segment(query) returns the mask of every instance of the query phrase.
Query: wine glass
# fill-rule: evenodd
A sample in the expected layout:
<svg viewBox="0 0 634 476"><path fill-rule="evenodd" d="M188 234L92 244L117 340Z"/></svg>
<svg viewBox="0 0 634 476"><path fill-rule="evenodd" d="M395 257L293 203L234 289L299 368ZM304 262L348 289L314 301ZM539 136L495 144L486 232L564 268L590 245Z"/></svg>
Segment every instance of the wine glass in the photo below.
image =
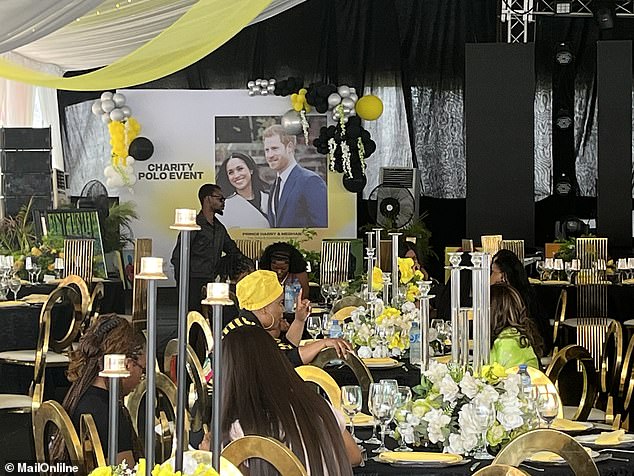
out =
<svg viewBox="0 0 634 476"><path fill-rule="evenodd" d="M368 408L372 416L376 418L375 414L373 410L374 393L379 389L379 384L372 383L369 388L368 399ZM376 425L373 425L373 430L372 434L370 438L364 441L365 443L370 444L381 444L381 440L378 439L376 433Z"/></svg>
<svg viewBox="0 0 634 476"><path fill-rule="evenodd" d="M312 336L313 340L316 340L317 336L321 331L321 317L318 315L310 315L307 320L306 328L309 334Z"/></svg>
<svg viewBox="0 0 634 476"><path fill-rule="evenodd" d="M8 284L9 288L14 294L14 300L18 301L17 300L17 293L20 289L21 287L21 283L20 279L14 276L9 280Z"/></svg>
<svg viewBox="0 0 634 476"><path fill-rule="evenodd" d="M333 319L332 314L327 312L323 314L322 321L322 333L324 337L324 338L328 338L330 335L330 330L332 325Z"/></svg>
<svg viewBox="0 0 634 476"><path fill-rule="evenodd" d="M537 409L540 416L547 424L547 428L551 427L552 423L558 414L559 408L559 403L556 394L549 392L546 388L537 395Z"/></svg>
<svg viewBox="0 0 634 476"><path fill-rule="evenodd" d="M396 392L393 386L381 383L377 384L371 384L371 388L374 387L371 400L371 412L376 419L379 420L381 429L381 445L372 452L374 453L381 453L389 450L385 447L385 438L387 431L387 427L394 417Z"/></svg>
<svg viewBox="0 0 634 476"><path fill-rule="evenodd" d="M41 266L39 264L34 262L32 266L33 276L34 274L34 279L32 279L32 282L36 283L39 282L39 276L42 270Z"/></svg>
<svg viewBox="0 0 634 476"><path fill-rule="evenodd" d="M411 413L412 401L412 392L410 388L406 386L398 386L396 402L396 411L395 415L400 437L400 446L394 450L396 451L407 452L414 450L406 446L404 433L408 430L409 426L408 418Z"/></svg>
<svg viewBox="0 0 634 476"><path fill-rule="evenodd" d="M325 283L321 285L320 292L322 296L324 299L325 304L328 305L328 303L330 292L330 284Z"/></svg>
<svg viewBox="0 0 634 476"><path fill-rule="evenodd" d="M7 279L3 276L0 280L0 300L5 300L7 299L8 287L8 283Z"/></svg>
<svg viewBox="0 0 634 476"><path fill-rule="evenodd" d="M25 270L27 271L29 278L29 282L33 284L33 257L29 256L25 258Z"/></svg>
<svg viewBox="0 0 634 476"><path fill-rule="evenodd" d="M359 443L362 441L355 436L354 416L361 411L362 405L362 391L360 386L356 385L347 385L341 387L341 405L344 412L350 419L351 435L355 442Z"/></svg>
<svg viewBox="0 0 634 476"><path fill-rule="evenodd" d="M474 456L475 459L487 460L488 459L494 459L487 451L487 441L486 437L488 429L495 422L495 410L492 403L478 400L473 403L475 416L476 416L481 432L481 444L476 449Z"/></svg>
<svg viewBox="0 0 634 476"><path fill-rule="evenodd" d="M335 284L331 284L329 288L329 295L331 303L332 304L334 304L334 300L338 299L339 294L339 290L337 285Z"/></svg>

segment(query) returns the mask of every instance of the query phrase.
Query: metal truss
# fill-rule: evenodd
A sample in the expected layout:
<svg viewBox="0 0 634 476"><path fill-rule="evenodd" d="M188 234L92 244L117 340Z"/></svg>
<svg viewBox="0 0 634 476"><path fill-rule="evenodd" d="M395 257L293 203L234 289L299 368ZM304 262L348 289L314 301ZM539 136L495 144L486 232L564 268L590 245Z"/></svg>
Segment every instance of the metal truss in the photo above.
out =
<svg viewBox="0 0 634 476"><path fill-rule="evenodd" d="M531 24L535 21L535 16L539 15L546 16L552 16L556 15L568 17L590 17L594 16L592 8L593 0L570 0L570 12L563 14L556 13L557 3L561 3L554 0L502 0L501 9L501 22L506 24L506 39L507 43L525 43L529 41L529 32L531 28ZM616 16L623 17L634 17L634 0L615 0L615 10Z"/></svg>

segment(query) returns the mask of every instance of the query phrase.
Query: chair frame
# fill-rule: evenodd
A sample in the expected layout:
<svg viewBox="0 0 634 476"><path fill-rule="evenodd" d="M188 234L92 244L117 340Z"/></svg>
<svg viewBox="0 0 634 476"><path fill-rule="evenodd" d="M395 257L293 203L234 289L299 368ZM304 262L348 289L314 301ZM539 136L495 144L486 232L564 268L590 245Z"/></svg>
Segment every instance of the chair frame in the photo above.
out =
<svg viewBox="0 0 634 476"><path fill-rule="evenodd" d="M80 430L79 437L83 454L83 459L85 468L88 474L89 473L98 467L106 466L106 461L103 449L93 416L90 414L82 414L80 417Z"/></svg>
<svg viewBox="0 0 634 476"><path fill-rule="evenodd" d="M473 476L531 476L521 469L516 467L504 464L492 464L482 468L474 473L473 472Z"/></svg>
<svg viewBox="0 0 634 476"><path fill-rule="evenodd" d="M200 313L196 311L190 311L187 315L187 340L189 343L190 334L191 330L196 327L199 327L204 337L206 346L205 353L208 355L213 349L213 336L211 328L208 320Z"/></svg>
<svg viewBox="0 0 634 476"><path fill-rule="evenodd" d="M141 411L141 401L146 392L147 386L147 380L143 379L128 396L125 404L129 411L134 429L137 435L139 434L138 425L138 418ZM177 390L175 384L164 374L160 372L156 372L155 378L157 393L162 393L169 401L173 411L173 415L176 415Z"/></svg>
<svg viewBox="0 0 634 476"><path fill-rule="evenodd" d="M236 466L240 465L247 460L251 458L257 458L265 460L274 466L279 472L281 476L309 476L302 463L290 449L276 439L272 438L253 435L249 435L235 440L228 444L222 452L222 456Z"/></svg>
<svg viewBox="0 0 634 476"><path fill-rule="evenodd" d="M341 410L341 389L333 377L324 370L318 367L311 365L303 365L295 368L295 370L304 381L313 383L320 387L325 392L333 407Z"/></svg>
<svg viewBox="0 0 634 476"><path fill-rule="evenodd" d="M540 451L546 450L558 454L569 464L576 476L599 476L597 466L585 449L572 437L564 433L550 429L540 429L530 431L519 436L502 449L494 460L492 464L505 464L513 466L518 466L527 458Z"/></svg>

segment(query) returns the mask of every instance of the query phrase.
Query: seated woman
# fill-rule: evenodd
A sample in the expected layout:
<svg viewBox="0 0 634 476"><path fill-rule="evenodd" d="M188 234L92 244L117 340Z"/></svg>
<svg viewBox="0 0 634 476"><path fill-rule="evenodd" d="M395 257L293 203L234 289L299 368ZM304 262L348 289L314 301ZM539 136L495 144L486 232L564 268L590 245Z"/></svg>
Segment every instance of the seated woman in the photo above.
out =
<svg viewBox="0 0 634 476"><path fill-rule="evenodd" d="M507 283L515 289L520 295L527 308L528 317L533 321L544 343L545 351L549 350L552 344L552 333L550 329L549 319L536 297L534 292L530 285L526 271L523 264L519 259L515 253L509 250L503 249L495 254L492 259L491 270L491 285L500 282Z"/></svg>
<svg viewBox="0 0 634 476"><path fill-rule="evenodd" d="M309 301L302 298L302 291L298 297L294 321L287 330L285 336L281 339L284 306L283 289L278 280L275 272L264 270L258 270L244 277L236 286L236 293L241 307L240 316L226 326L223 331L224 336L237 327L253 325L263 328L275 339L280 350L284 352L292 364L296 366L311 362L322 349L332 346L342 358L353 349L349 343L341 339L323 339L298 347L304 328L305 322L311 310Z"/></svg>
<svg viewBox="0 0 634 476"><path fill-rule="evenodd" d="M422 272L425 280L430 280L429 275L427 271L423 268L422 261L419 256L416 244L406 240L399 243L399 258L411 258L414 263L414 270Z"/></svg>
<svg viewBox="0 0 634 476"><path fill-rule="evenodd" d="M519 293L509 285L502 283L491 285L491 332L492 346L490 358L491 363L498 363L506 368L524 364L539 369L539 359L542 355L543 343L534 323L528 316L526 308Z"/></svg>
<svg viewBox="0 0 634 476"><path fill-rule="evenodd" d="M276 351L274 343L264 331L256 326L242 326L231 331L223 338L223 368L225 375L221 427L224 443L246 435L270 436L281 441L292 450L305 467L309 475L324 475L335 476L352 475L352 465L361 464L361 452L346 429L343 416L302 380L280 353ZM248 472L253 475L264 475L277 474L269 464L257 459L250 459ZM208 434L200 447L206 449L209 445Z"/></svg>
<svg viewBox="0 0 634 476"><path fill-rule="evenodd" d="M278 242L268 246L264 251L260 261L260 269L269 270L274 271L278 276L279 282L284 285L293 281L293 279L297 279L303 291L303 296L309 297L309 287L308 274L306 270L307 264L304 258L298 249L286 242Z"/></svg>
<svg viewBox="0 0 634 476"><path fill-rule="evenodd" d="M108 452L109 392L109 380L98 375L103 368L104 354L124 354L126 368L131 376L120 380L121 401L119 411L119 430L117 464L125 460L131 467L141 455L141 447L136 436L127 410L123 405L123 398L137 386L145 373L146 359L144 348L145 342L143 335L134 331L131 325L126 319L115 314L107 314L99 317L93 322L81 338L77 349L71 352L67 376L72 385L63 401L63 406L69 415L75 428L79 432L81 414L89 414L93 416L104 452ZM62 437L57 437L52 446L50 454L52 461L65 461Z"/></svg>

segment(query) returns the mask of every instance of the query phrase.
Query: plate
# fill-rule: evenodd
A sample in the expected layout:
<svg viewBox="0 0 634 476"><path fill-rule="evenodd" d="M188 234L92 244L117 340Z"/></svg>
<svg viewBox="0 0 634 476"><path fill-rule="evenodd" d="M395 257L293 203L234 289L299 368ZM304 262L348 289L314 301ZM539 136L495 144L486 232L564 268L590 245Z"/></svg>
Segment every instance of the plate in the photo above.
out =
<svg viewBox="0 0 634 476"><path fill-rule="evenodd" d="M445 453L421 452L400 452L388 451L379 454L377 459L381 462L397 465L418 466L442 466L458 464L463 462L463 457L457 454Z"/></svg>
<svg viewBox="0 0 634 476"><path fill-rule="evenodd" d="M352 423L356 427L374 427L377 423L373 416L362 413L356 413ZM349 417L345 417L346 424L350 423Z"/></svg>
<svg viewBox="0 0 634 476"><path fill-rule="evenodd" d="M364 363L368 368L373 369L389 369L399 367L403 364L394 359L390 358L368 358L366 359L362 359Z"/></svg>
<svg viewBox="0 0 634 476"><path fill-rule="evenodd" d="M565 432L581 432L586 431L593 428L593 424L589 422L583 422L575 421L564 419L556 418L551 425L551 429L557 430Z"/></svg>
<svg viewBox="0 0 634 476"><path fill-rule="evenodd" d="M601 444L595 442L599 435L581 435L574 438L579 442L585 445L595 446L603 448L607 448L628 447L634 445L634 434L626 434L622 436L619 443L615 444Z"/></svg>
<svg viewBox="0 0 634 476"><path fill-rule="evenodd" d="M534 463L549 464L567 464L565 460L560 456L555 453L547 451L540 451L525 460ZM598 452L586 447L583 448L589 453L590 457L594 459L600 456Z"/></svg>

